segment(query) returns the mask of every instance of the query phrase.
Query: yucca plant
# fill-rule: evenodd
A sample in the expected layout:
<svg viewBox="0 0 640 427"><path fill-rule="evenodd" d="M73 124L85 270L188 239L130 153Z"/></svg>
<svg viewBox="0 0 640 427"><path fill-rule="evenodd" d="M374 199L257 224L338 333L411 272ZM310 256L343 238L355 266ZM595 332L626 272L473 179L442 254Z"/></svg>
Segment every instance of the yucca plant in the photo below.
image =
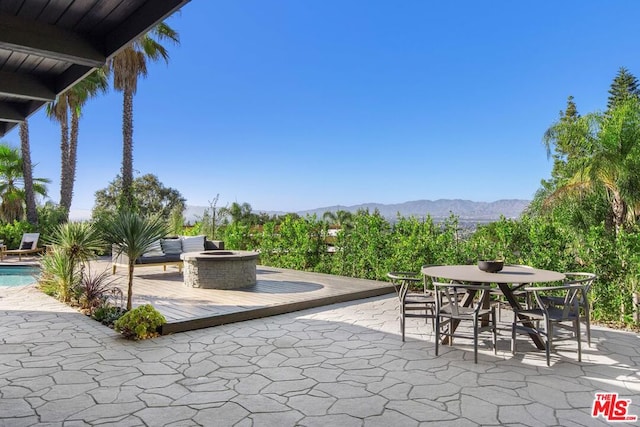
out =
<svg viewBox="0 0 640 427"><path fill-rule="evenodd" d="M74 265L78 263L85 264L96 257L96 253L104 248L104 241L98 229L91 222L68 222L57 226L54 231L49 241L68 255Z"/></svg>
<svg viewBox="0 0 640 427"><path fill-rule="evenodd" d="M127 211L121 211L115 215L102 218L98 225L102 233L104 240L113 244L117 255L126 254L129 260L128 267L128 277L127 310L131 310L132 306L132 289L135 260L148 250L153 243L165 236L168 232L168 227L162 218L158 217L144 217L135 212Z"/></svg>
<svg viewBox="0 0 640 427"><path fill-rule="evenodd" d="M80 278L80 272L75 269L71 260L63 250L54 246L41 260L42 273L40 281L40 284L43 289L53 289L58 299L65 302L69 302L71 298L74 289Z"/></svg>
<svg viewBox="0 0 640 427"><path fill-rule="evenodd" d="M56 257L63 256L67 256L69 265L66 272L69 276L64 279L67 286L75 286L82 278L84 269L88 262L96 257L96 253L100 250L104 248L104 243L98 230L90 222L68 222L57 226L49 239L49 241L57 251Z"/></svg>

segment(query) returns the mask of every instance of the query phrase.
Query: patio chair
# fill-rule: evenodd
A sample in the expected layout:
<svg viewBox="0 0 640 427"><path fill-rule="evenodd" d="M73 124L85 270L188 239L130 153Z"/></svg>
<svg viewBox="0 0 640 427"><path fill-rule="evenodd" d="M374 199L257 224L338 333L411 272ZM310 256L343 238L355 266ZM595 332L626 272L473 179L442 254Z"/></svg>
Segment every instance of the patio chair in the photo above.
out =
<svg viewBox="0 0 640 427"><path fill-rule="evenodd" d="M38 243L39 237L39 233L24 233L22 237L20 245L18 249L8 250L4 251L4 255L18 255L20 262L23 255L28 255L37 253L41 253L44 249L36 247Z"/></svg>
<svg viewBox="0 0 640 427"><path fill-rule="evenodd" d="M591 347L590 320L590 304L588 298L588 294L593 284L597 277L596 274L584 272L565 272L566 280L565 284L578 284L582 286L582 292L579 293L578 298L578 303L580 310L580 320L585 322L588 346ZM562 306L564 302L562 297L550 295L541 297L546 304L552 304Z"/></svg>
<svg viewBox="0 0 640 427"><path fill-rule="evenodd" d="M554 333L554 327L572 330L578 345L578 361L581 361L580 313L579 298L583 291L582 284L568 283L558 286L528 287L524 290L532 293L537 304L537 308L524 309L515 312L514 321L512 325L512 354L516 353L516 334L534 332L545 338L546 360L547 366L550 366L550 351L554 341L558 341L565 338L555 338ZM523 321L532 323L536 325L544 324L544 331L537 326L533 328L522 325ZM549 301L553 297L553 304Z"/></svg>
<svg viewBox="0 0 640 427"><path fill-rule="evenodd" d="M428 278L425 276L423 284L424 288L422 293L410 292L410 288L415 286L423 280L420 273L408 272L390 272L386 275L391 281L394 286L399 300L400 318L400 325L403 343L405 340L405 328L406 318L424 318L426 323L427 319L431 319L433 328L435 316L435 300L433 291L427 288Z"/></svg>
<svg viewBox="0 0 640 427"><path fill-rule="evenodd" d="M435 354L438 355L441 335L448 337L450 346L454 337L472 338L474 347L474 363L477 363L478 335L483 332L491 332L494 352L495 355L497 351L496 344L497 340L496 331L496 317L495 306L483 307L488 300L491 289L489 285L475 285L451 283L442 283L434 281L433 283L436 295L435 346ZM473 335L469 335L462 332L457 332L457 326L462 321L471 322L473 327ZM466 298L459 299L461 292L468 293L472 303L466 307L463 303Z"/></svg>

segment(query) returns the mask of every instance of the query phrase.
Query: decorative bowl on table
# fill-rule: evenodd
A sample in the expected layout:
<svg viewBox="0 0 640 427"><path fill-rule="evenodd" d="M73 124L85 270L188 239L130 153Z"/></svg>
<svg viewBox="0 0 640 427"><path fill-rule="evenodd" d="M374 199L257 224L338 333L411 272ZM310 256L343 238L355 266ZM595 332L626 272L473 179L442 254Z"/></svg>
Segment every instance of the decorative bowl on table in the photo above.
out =
<svg viewBox="0 0 640 427"><path fill-rule="evenodd" d="M478 263L478 268L483 271L491 273L495 273L501 271L504 266L504 260L479 260Z"/></svg>

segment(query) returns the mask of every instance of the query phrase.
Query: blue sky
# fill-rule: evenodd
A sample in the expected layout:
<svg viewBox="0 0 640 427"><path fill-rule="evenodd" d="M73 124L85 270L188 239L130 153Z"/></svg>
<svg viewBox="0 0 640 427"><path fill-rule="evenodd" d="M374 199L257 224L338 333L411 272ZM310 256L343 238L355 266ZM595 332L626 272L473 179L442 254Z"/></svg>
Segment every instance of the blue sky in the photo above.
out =
<svg viewBox="0 0 640 427"><path fill-rule="evenodd" d="M134 102L134 168L137 174L155 173L165 185L179 190L191 205L204 205L220 193L219 207L235 201L250 203L255 210L293 211L340 204L347 205L371 202L394 203L422 199L454 198L487 201L509 198L531 199L552 168L541 139L545 130L556 120L572 94L581 113L605 109L609 86L621 65L640 77L639 25L640 1L477 1L277 0L225 1L193 0L168 22L181 35L180 47L170 47L170 64L151 64L148 77L141 81ZM112 92L87 104L81 124L73 210L92 209L95 190L105 188L121 169L121 94ZM29 120L35 176L51 178L50 199L59 200L59 128L40 111ZM2 140L19 145L16 128Z"/></svg>

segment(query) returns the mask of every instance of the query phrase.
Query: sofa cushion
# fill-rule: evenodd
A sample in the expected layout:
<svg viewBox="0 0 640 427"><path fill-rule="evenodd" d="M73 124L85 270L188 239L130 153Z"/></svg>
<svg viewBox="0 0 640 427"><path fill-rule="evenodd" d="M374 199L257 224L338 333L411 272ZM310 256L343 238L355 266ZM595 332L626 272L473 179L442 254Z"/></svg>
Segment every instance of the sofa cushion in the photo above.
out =
<svg viewBox="0 0 640 427"><path fill-rule="evenodd" d="M160 240L157 240L151 244L145 253L142 254L142 257L150 257L163 256L164 254L163 250L162 249Z"/></svg>
<svg viewBox="0 0 640 427"><path fill-rule="evenodd" d="M201 236L184 236L180 239L182 239L182 252L189 252L204 251L205 247L205 236L203 235Z"/></svg>
<svg viewBox="0 0 640 427"><path fill-rule="evenodd" d="M182 241L178 237L174 239L161 239L161 243L162 249L165 254L180 254L182 251Z"/></svg>
<svg viewBox="0 0 640 427"><path fill-rule="evenodd" d="M181 261L179 254L168 254L163 256L152 256L142 257L137 260L137 264L149 264L169 262Z"/></svg>

